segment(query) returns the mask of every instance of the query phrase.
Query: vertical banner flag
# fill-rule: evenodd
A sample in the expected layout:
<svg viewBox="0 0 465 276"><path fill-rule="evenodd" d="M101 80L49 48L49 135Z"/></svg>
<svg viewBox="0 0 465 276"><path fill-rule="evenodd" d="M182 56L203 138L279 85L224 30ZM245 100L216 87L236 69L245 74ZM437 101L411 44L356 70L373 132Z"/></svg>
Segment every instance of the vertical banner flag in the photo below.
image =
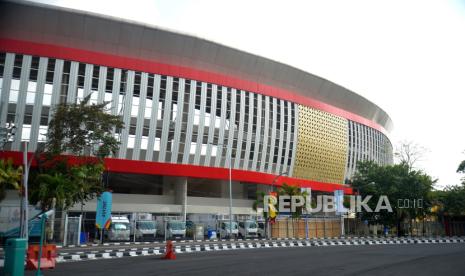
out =
<svg viewBox="0 0 465 276"><path fill-rule="evenodd" d="M342 190L335 190L334 193L334 202L336 210L336 214L339 215L346 213L347 211L343 204L344 200L344 191Z"/></svg>
<svg viewBox="0 0 465 276"><path fill-rule="evenodd" d="M274 204L272 204L271 200L273 200L276 204L277 200L277 192L271 192L269 193L270 199L270 202L264 202L264 204L268 204L269 216L270 223L273 224L275 223L275 219L277 215ZM272 198L273 196L273 199L271 199Z"/></svg>
<svg viewBox="0 0 465 276"><path fill-rule="evenodd" d="M96 220L96 227L100 229L104 228L107 229L109 228L111 221L112 198L112 193L110 192L103 192L100 196L97 201Z"/></svg>

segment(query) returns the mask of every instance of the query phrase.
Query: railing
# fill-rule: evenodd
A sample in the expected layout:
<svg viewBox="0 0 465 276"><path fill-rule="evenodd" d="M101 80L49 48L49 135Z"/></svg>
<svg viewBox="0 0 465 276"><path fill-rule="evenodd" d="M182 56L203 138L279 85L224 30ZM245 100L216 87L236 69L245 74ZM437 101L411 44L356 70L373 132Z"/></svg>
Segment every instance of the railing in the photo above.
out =
<svg viewBox="0 0 465 276"><path fill-rule="evenodd" d="M47 219L45 230L45 240L50 243L64 244L69 245L81 243L96 243L108 241L105 231L102 239L100 230L95 227L95 213L91 212L87 213L73 212L66 213L59 211ZM325 238L341 236L341 218L336 216L314 216L306 218L278 217L271 226L271 238ZM381 236L386 235L397 236L397 228L386 228L382 225L374 225L355 219L346 219L343 224L345 236ZM403 235L418 236L437 236L446 234L442 223L435 221L425 221L417 222L413 221L409 223L403 223L402 228L404 232ZM4 242L6 238L19 236L19 231L14 231L15 228L19 228L19 220L13 214L3 214L0 218L0 243ZM196 226L203 226L205 236L209 230L215 230L218 224L211 216L208 221L189 221L186 225L186 238L192 240ZM449 224L450 235L457 236L465 236L465 221L454 221ZM130 221L131 233L128 241L148 241L156 239L163 240L163 236L151 237L134 237L134 221ZM34 232L34 223L30 223L29 233L31 243L38 242L40 235ZM114 216L123 215L130 215L127 213L113 213ZM162 214L152 214L154 219Z"/></svg>

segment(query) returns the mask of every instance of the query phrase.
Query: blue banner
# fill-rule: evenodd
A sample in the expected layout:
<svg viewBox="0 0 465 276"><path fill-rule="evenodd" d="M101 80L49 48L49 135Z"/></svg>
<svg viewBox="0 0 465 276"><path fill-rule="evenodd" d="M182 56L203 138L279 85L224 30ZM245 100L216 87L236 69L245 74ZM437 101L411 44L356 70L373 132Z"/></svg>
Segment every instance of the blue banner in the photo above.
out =
<svg viewBox="0 0 465 276"><path fill-rule="evenodd" d="M345 208L343 204L344 200L344 191L342 190L335 190L334 193L334 202L336 209L336 214L339 215L346 213L347 213L347 209Z"/></svg>
<svg viewBox="0 0 465 276"><path fill-rule="evenodd" d="M111 221L112 198L112 193L110 192L103 192L100 196L97 201L96 220L96 227L100 229L104 228L107 229L109 228Z"/></svg>

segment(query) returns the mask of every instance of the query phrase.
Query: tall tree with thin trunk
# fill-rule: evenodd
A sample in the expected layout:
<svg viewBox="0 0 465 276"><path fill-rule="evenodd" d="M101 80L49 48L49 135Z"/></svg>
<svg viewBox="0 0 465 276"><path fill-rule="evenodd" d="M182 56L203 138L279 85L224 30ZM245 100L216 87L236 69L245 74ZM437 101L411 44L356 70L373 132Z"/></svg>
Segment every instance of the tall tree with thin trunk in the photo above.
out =
<svg viewBox="0 0 465 276"><path fill-rule="evenodd" d="M79 103L72 104L64 103L55 107L54 115L49 125L44 152L37 159L39 167L30 187L30 198L32 203L40 203L43 210L51 209L55 203L58 208L66 210L77 203L82 204L100 194L103 190L101 179L104 168L103 158L116 153L120 144L113 131L125 127L120 117L112 115L106 108L109 102L98 104L90 104L90 94Z"/></svg>
<svg viewBox="0 0 465 276"><path fill-rule="evenodd" d="M419 162L423 161L428 151L428 149L421 145L412 141L407 141L405 140L400 142L400 143L396 148L394 155L399 162L400 163L404 163L408 166L409 170L415 169Z"/></svg>
<svg viewBox="0 0 465 276"><path fill-rule="evenodd" d="M280 195L281 196L301 196L305 197L309 194L305 191L304 191L299 187L295 185L289 185L285 183L283 183L281 187L278 188L278 199ZM295 237L295 220L300 218L302 216L304 207L302 206L296 206L295 208L295 212L291 212L292 225L293 237ZM278 201L279 203L279 198ZM291 207L292 209L292 204Z"/></svg>
<svg viewBox="0 0 465 276"><path fill-rule="evenodd" d="M465 175L465 160L463 160L459 165L456 172L459 173L463 174ZM462 183L465 187L465 176L460 180L462 180Z"/></svg>

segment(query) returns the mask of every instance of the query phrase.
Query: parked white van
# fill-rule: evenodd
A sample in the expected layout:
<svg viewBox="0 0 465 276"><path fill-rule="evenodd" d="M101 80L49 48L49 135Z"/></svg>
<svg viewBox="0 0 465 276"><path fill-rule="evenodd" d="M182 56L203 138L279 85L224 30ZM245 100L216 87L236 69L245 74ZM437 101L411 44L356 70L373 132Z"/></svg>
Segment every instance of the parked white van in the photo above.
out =
<svg viewBox="0 0 465 276"><path fill-rule="evenodd" d="M157 217L157 224L156 222L157 229L157 233L161 236L167 238L165 239L180 238L182 239L186 237L186 222L181 219L183 218L176 216L159 216L161 217Z"/></svg>
<svg viewBox="0 0 465 276"><path fill-rule="evenodd" d="M227 221L218 221L218 226L217 231L219 232L220 236L220 238L225 238L227 237L232 238L236 238L238 235L238 225L236 221L232 221L232 227L230 227L230 223L229 220Z"/></svg>
<svg viewBox="0 0 465 276"><path fill-rule="evenodd" d="M105 235L108 240L123 241L129 241L130 239L130 231L131 225L129 220L128 217L124 216L112 216L111 219L111 224L109 230L105 232Z"/></svg>
<svg viewBox="0 0 465 276"><path fill-rule="evenodd" d="M240 221L239 224L239 235L240 237L249 238L254 238L258 237L258 226L255 220L247 220L245 221Z"/></svg>
<svg viewBox="0 0 465 276"><path fill-rule="evenodd" d="M131 236L135 235L135 239L142 240L148 239L151 240L155 239L157 230L156 227L156 222L153 218L152 214L148 213L136 213L138 214L133 213L131 216L132 227L131 228Z"/></svg>

